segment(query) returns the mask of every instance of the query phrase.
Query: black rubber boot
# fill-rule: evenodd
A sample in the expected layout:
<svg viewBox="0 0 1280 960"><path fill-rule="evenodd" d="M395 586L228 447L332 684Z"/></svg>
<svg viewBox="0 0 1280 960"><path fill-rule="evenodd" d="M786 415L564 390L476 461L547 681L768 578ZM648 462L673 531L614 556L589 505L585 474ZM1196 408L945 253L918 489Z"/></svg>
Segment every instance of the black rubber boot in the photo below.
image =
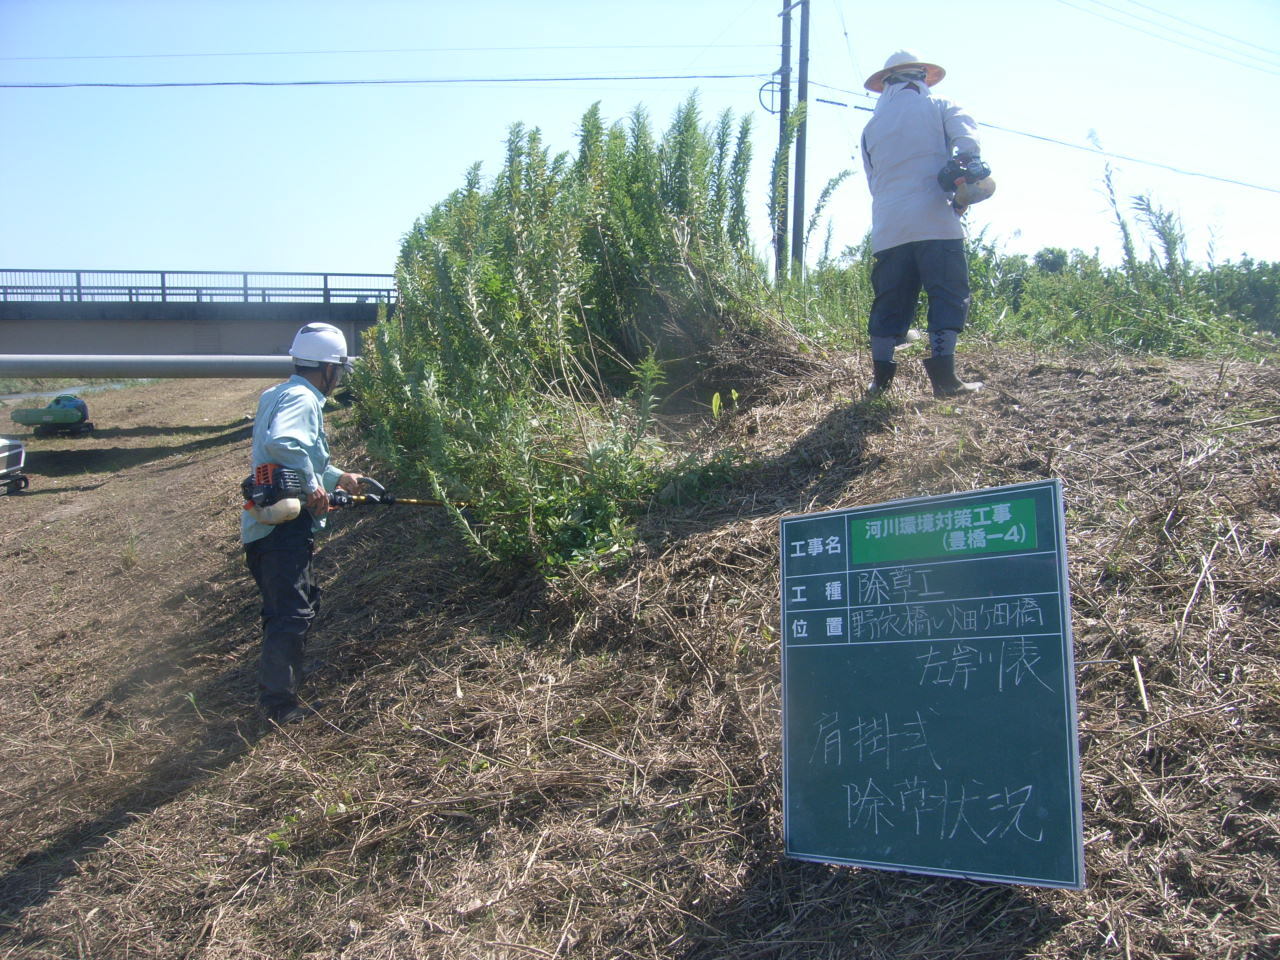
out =
<svg viewBox="0 0 1280 960"><path fill-rule="evenodd" d="M953 354L934 356L922 360L932 385L935 397L941 398L962 396L976 393L983 388L983 382L963 382L956 377L954 366L955 358Z"/></svg>
<svg viewBox="0 0 1280 960"><path fill-rule="evenodd" d="M873 361L874 380L867 390L868 395L874 396L882 394L888 391L893 381L897 366L896 361Z"/></svg>

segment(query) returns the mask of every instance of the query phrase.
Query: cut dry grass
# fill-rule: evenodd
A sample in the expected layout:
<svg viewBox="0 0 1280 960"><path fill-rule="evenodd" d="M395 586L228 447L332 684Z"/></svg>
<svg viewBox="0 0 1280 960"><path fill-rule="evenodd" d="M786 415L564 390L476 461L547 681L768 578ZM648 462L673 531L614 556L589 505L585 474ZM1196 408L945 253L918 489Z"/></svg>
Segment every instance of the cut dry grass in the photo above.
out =
<svg viewBox="0 0 1280 960"><path fill-rule="evenodd" d="M1185 365L969 353L993 389L966 408L925 400L922 377L907 365L890 401L860 404L861 360L835 358L825 374L779 377L697 441L705 448L740 447L747 463L739 479L698 503L653 510L633 560L615 571L545 583L521 571L478 567L432 514L385 511L344 516L320 555L327 588L309 692L324 703L323 717L272 733L248 716L257 631L254 599L222 512L234 498L212 489L191 514L174 514L186 551L160 558L140 535L134 563L116 558L131 601L104 610L105 575L79 584L91 597L57 601L28 585L20 600L21 657L4 670L4 879L0 883L0 957L610 958L1090 958L1264 960L1280 955L1280 814L1277 803L1280 445L1267 419L1280 412L1276 369L1242 364ZM799 863L781 857L776 520L785 514L1048 477L1064 478L1079 689L1088 888L1079 892L1039 890ZM240 470L242 450L200 468L229 476ZM68 663L68 636L86 647Z"/></svg>

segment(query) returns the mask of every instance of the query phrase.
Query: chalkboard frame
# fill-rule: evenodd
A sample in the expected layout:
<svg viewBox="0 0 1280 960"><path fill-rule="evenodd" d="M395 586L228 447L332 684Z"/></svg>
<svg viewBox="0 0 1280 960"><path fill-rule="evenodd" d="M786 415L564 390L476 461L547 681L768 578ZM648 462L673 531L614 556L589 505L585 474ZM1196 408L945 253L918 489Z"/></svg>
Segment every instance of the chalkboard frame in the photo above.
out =
<svg viewBox="0 0 1280 960"><path fill-rule="evenodd" d="M783 826L785 855L794 859L911 873L1036 886L1079 889L1084 885L1084 856L1073 641L1070 608L1070 589L1067 564L1065 517L1061 480L1051 479L928 497L907 498L850 509L784 516L779 523L780 551L780 638L782 669ZM1055 700L1053 711L1045 711L1046 743L1036 743L1048 751L1050 770L1056 790L1052 790L1053 854L1035 869L1028 869L1025 862L994 868L978 856L974 865L940 856L914 858L925 862L903 862L907 857L894 857L878 834L868 848L879 844L878 850L858 849L856 843L823 839L830 833L819 824L831 822L830 810L815 818L813 797L796 798L809 786L796 776L798 743L792 731L797 722L797 699L806 696L806 683L819 691L812 699L821 699L825 682L822 668L811 668L806 681L792 662L803 646L806 656L822 656L838 672L842 662L848 667L857 657L865 661L873 645L850 640L826 644L806 641L793 643L787 626L796 627L797 614L792 610L795 593L794 583L814 574L795 574L789 578L790 562L806 570L803 554L823 551L822 539L800 536L807 524L810 529L834 530L833 520L838 522L847 546L843 563L846 578L860 570L853 557L852 533L855 521L863 521L861 529L866 535L877 518L911 517L997 502L1006 505L1029 499L1048 516L1039 517L1039 534L1027 536L1031 546L969 540L970 559L1025 565L1024 555L1035 554L1043 571L1051 562L1055 579L1053 602L1056 613L1045 612L1057 625L1057 649L1053 652L1061 671L1051 679L1062 681L1061 704ZM1024 838L1034 839L1031 827L1016 823ZM898 651L901 640L880 644L880 649ZM908 731L901 726L893 733L906 744ZM864 678L862 692L849 687L856 698L870 693ZM888 739L889 720L887 716L881 742ZM921 834L919 813L915 814L917 839ZM812 721L812 704L806 704L807 720ZM942 818L945 825L947 802L942 800ZM881 562L864 560L862 570L872 569L865 564ZM811 544L808 551L798 545L803 541ZM835 570L822 572L823 578L834 574ZM980 839L980 830L974 830L973 836ZM848 783L849 790L862 789ZM1016 526L1016 516L1007 523ZM840 629L848 629L848 619ZM905 529L907 521L898 521Z"/></svg>

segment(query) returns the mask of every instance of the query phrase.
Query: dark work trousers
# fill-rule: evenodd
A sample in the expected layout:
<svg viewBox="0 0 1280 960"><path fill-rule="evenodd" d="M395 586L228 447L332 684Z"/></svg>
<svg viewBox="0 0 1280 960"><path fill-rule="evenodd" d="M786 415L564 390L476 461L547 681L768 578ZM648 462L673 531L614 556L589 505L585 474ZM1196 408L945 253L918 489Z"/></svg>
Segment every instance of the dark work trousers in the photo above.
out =
<svg viewBox="0 0 1280 960"><path fill-rule="evenodd" d="M964 329L970 302L967 260L962 240L930 240L911 242L876 253L872 274L874 298L869 321L870 337L903 337L914 321L919 293L923 289L928 297L928 331Z"/></svg>
<svg viewBox="0 0 1280 960"><path fill-rule="evenodd" d="M267 536L245 545L246 561L262 595L263 636L259 672L259 703L268 712L296 705L298 688L302 678L303 657L308 630L318 610L320 590L313 580L312 563L314 540L311 515L304 509L296 519L278 526Z"/></svg>

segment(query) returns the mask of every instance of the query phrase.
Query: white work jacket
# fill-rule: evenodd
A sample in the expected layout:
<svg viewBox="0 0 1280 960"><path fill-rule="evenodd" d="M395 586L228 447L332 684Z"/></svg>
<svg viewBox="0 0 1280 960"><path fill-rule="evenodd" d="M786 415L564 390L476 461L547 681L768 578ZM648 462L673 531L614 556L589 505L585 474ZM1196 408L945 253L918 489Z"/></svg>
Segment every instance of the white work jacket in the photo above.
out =
<svg viewBox="0 0 1280 960"><path fill-rule="evenodd" d="M932 96L923 81L887 86L863 132L861 145L864 168L872 198L872 249L874 253L914 241L940 239L964 239L964 226L936 179L955 149L977 154L976 122L956 104Z"/></svg>

